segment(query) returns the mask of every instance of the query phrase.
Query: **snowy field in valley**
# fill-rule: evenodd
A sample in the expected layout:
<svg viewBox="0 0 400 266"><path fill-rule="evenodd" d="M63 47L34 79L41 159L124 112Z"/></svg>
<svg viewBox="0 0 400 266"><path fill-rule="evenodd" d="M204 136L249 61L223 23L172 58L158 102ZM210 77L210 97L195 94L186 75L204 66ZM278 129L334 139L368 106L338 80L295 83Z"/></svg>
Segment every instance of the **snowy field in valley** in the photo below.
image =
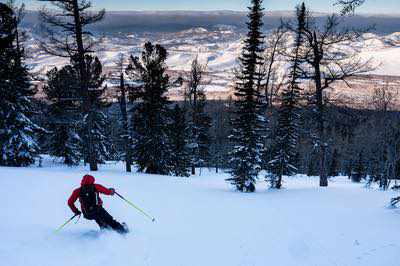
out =
<svg viewBox="0 0 400 266"><path fill-rule="evenodd" d="M157 223L152 223L116 197L103 196L104 206L117 219L128 223L132 231L129 235L121 236L112 232L99 233L96 223L81 219L77 224L71 223L57 235L52 232L68 218L72 216L66 202L72 190L79 185L82 175L88 172L82 167L74 168L46 165L42 168L0 168L0 193L3 197L0 215L0 261L3 266L98 266L102 265L125 266L243 266L400 266L400 210L385 207L395 192L385 192L374 189L365 189L362 184L353 184L345 178L332 179L329 188L319 188L317 178L299 177L286 179L284 191L268 191L265 184L259 183L256 194L244 194L233 191L224 181L228 174L216 174L204 169L202 175L188 179L171 177L124 173L122 164L102 166L99 172L93 174L99 183L112 187L157 218Z"/></svg>

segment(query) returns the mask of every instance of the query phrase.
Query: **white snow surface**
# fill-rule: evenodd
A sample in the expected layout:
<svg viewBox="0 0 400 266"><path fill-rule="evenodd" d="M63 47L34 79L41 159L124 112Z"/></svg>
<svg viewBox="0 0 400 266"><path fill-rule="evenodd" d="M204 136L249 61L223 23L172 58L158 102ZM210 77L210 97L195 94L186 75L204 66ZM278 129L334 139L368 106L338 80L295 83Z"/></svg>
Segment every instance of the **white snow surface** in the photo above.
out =
<svg viewBox="0 0 400 266"><path fill-rule="evenodd" d="M230 36L231 33L223 31L208 32L205 28L194 28L189 30L158 38L155 42L167 45L169 55L167 59L167 64L170 69L176 71L189 71L193 60L198 57L202 64L207 64L208 70L213 73L223 73L225 77L229 77L233 69L239 65L237 59L240 54L243 42L243 36L236 33L236 38L229 41L214 38L217 36L221 38L225 36ZM366 33L356 42L352 44L352 48L357 48L363 61L372 60L372 66L376 68L370 74L389 75L400 76L400 69L398 66L400 63L400 32L395 32L385 36L381 36L371 33ZM115 67L115 63L118 59L120 52L127 56L132 53L138 55L142 49L145 39L140 39L130 40L130 34L127 34L126 39L107 37L109 38L103 38L97 54L105 67ZM27 61L33 72L39 72L43 74L47 71L56 66L60 67L68 62L65 58L61 58L52 56L39 52L39 47L32 44L36 41L34 37L26 46L32 50ZM346 44L343 49L351 49ZM172 42L176 44L168 46ZM283 66L282 71L287 67Z"/></svg>
<svg viewBox="0 0 400 266"><path fill-rule="evenodd" d="M112 187L157 218L156 224L151 222L116 197L103 196L104 206L117 220L128 222L132 232L124 237L110 231L99 233L97 226L94 222L81 219L77 224L71 223L57 235L52 232L72 215L66 203L71 191L79 185L82 175L89 173L84 167L70 168L46 163L43 168L0 168L0 193L2 197L2 206L0 214L0 261L3 266L95 266L100 265L127 266L255 266L398 266L400 262L400 210L386 208L386 203L397 193L364 188L363 184L355 184L342 177L332 179L329 188L318 188L318 179L301 176L285 179L285 189L278 191L267 190L264 182L257 185L257 193L245 194L233 191L224 180L229 175L222 173L216 175L213 171L203 170L201 175L189 178L180 178L123 172L123 164L111 164L101 167L100 171L93 174L98 182L108 187Z"/></svg>

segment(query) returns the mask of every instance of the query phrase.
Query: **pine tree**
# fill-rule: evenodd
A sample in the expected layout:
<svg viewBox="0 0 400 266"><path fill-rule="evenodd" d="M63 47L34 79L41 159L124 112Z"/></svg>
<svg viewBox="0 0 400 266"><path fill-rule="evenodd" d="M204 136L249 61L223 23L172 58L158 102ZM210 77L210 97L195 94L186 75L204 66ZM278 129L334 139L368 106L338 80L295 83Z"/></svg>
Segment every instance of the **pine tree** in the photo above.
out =
<svg viewBox="0 0 400 266"><path fill-rule="evenodd" d="M240 191L247 192L253 192L255 189L255 184L261 169L262 157L262 152L264 148L264 138L266 122L264 111L264 106L262 92L262 81L264 77L261 70L261 66L263 65L264 37L261 31L263 24L262 19L263 15L262 0L252 0L249 14L248 30L247 36L244 42L244 46L240 58L239 56L240 68L236 76L237 81L235 88L235 106L234 117L232 121L233 130L230 139L234 146L233 150L230 154L230 171L232 178L226 179Z"/></svg>
<svg viewBox="0 0 400 266"><path fill-rule="evenodd" d="M109 106L105 94L107 87L103 85L105 77L102 73L102 65L98 58L90 55L85 55L85 72L87 76L86 79L88 83L88 92L84 92L89 98L89 102L91 103L91 107L88 111L84 113L82 131L81 135L84 143L92 143L89 145L84 145L84 155L85 161L89 162L94 159L94 164L104 163L109 156L109 146L111 145L108 139L105 135L105 131L108 123L106 114L105 114L104 109ZM78 74L79 72L79 63L73 60L72 63Z"/></svg>
<svg viewBox="0 0 400 266"><path fill-rule="evenodd" d="M211 140L209 131L211 127L211 117L205 112L206 98L202 84L203 74L205 70L205 66L200 64L197 57L192 63L192 66L189 81L188 89L185 96L187 100L189 108L189 125L190 141L189 145L191 148L191 158L192 174L195 175L195 168L204 166L204 164L210 160L210 151L209 149Z"/></svg>
<svg viewBox="0 0 400 266"><path fill-rule="evenodd" d="M365 169L366 171L365 163L364 159L363 152L359 152L357 160L355 163L351 177L352 181L355 182L361 182L362 179L365 178Z"/></svg>
<svg viewBox="0 0 400 266"><path fill-rule="evenodd" d="M1 149L0 160L0 165L15 166L26 166L32 164L39 150L35 134L42 130L30 119L33 114L32 97L36 91L31 85L27 69L23 61L25 55L18 38L18 21L12 9L5 4L0 3L0 96L0 145Z"/></svg>
<svg viewBox="0 0 400 266"><path fill-rule="evenodd" d="M339 167L339 153L337 149L334 149L333 154L332 154L330 163L328 171L328 176L333 177L335 177L339 175L339 171L338 173Z"/></svg>
<svg viewBox="0 0 400 266"><path fill-rule="evenodd" d="M177 103L172 111L172 121L170 129L170 135L171 147L173 151L171 163L171 168L172 174L176 176L189 177L190 158L188 146L188 128L185 117L185 111L180 108Z"/></svg>
<svg viewBox="0 0 400 266"><path fill-rule="evenodd" d="M167 57L167 51L161 45L157 45L147 42L144 46L144 50L140 57L131 56L131 62L127 69L130 78L139 82L141 84L130 92L130 98L137 101L132 110L132 130L134 142L133 152L133 158L138 166L140 171L152 174L169 175L171 172L171 157L173 152L170 141L169 136L170 113L169 104L166 94L171 85L169 77L166 73L166 66L165 61Z"/></svg>
<svg viewBox="0 0 400 266"><path fill-rule="evenodd" d="M99 103L93 102L98 97L94 97L93 88L90 83L90 73L86 73L91 67L86 65L87 56L93 53L93 47L97 44L94 40L93 35L88 27L92 24L100 21L104 18L105 10L94 12L88 11L92 6L90 0L38 0L42 2L48 2L53 5L53 9L47 11L44 7L40 12L40 16L44 29L43 31L44 37L41 45L44 50L50 54L63 57L69 57L79 71L78 79L80 87L82 100L82 112L86 114L84 118L86 133L83 139L87 157L85 160L89 162L91 171L97 171L98 167L97 162L101 161L101 158L96 158L99 148L94 145L99 142L99 135L95 136L91 134L97 132L94 118L99 118L102 116L95 113L102 111L96 109Z"/></svg>
<svg viewBox="0 0 400 266"><path fill-rule="evenodd" d="M50 155L63 158L65 164L70 165L78 165L81 158L82 141L78 134L79 118L78 116L79 112L79 83L76 81L78 76L76 70L70 64L60 69L54 68L47 73L47 77L48 81L43 90L46 95L49 102L49 109L47 113L46 126L50 132L47 134L46 143L46 150Z"/></svg>
<svg viewBox="0 0 400 266"><path fill-rule="evenodd" d="M284 90L281 96L282 100L278 115L279 115L278 121L277 132L275 139L275 153L273 158L269 163L270 174L267 176L270 180L272 188L280 189L282 186L282 179L283 175L294 175L298 171L295 163L297 152L297 148L299 133L299 101L300 94L299 79L302 73L301 64L302 66L302 59L301 50L303 43L302 37L305 20L305 6L303 2L302 6L297 8L297 18L298 22L295 42L291 60L291 65L289 77L289 84Z"/></svg>

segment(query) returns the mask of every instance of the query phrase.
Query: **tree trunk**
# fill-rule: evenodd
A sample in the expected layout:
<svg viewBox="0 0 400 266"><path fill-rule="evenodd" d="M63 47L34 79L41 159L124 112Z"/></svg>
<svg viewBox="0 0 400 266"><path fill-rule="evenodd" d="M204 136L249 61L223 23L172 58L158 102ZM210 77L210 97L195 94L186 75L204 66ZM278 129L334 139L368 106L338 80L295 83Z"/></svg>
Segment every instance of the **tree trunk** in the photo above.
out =
<svg viewBox="0 0 400 266"><path fill-rule="evenodd" d="M132 157L130 142L130 138L128 122L127 108L126 97L125 86L124 81L124 77L123 73L121 73L120 78L120 88L121 92L120 101L120 106L122 117L123 128L123 132L125 140L125 153L126 171L128 172L132 172L131 165L132 165L132 161L131 157Z"/></svg>
<svg viewBox="0 0 400 266"><path fill-rule="evenodd" d="M197 157L198 143L198 137L197 124L198 126L197 117L197 84L196 87L192 89L193 100L191 108L192 108L192 141L195 140L196 142L196 147L192 149L192 171L191 169L192 175L194 175L196 174L196 168L195 170L196 165L195 165Z"/></svg>
<svg viewBox="0 0 400 266"><path fill-rule="evenodd" d="M328 185L328 178L326 172L326 145L322 144L321 148L320 161L320 186L323 187L327 187Z"/></svg>
<svg viewBox="0 0 400 266"><path fill-rule="evenodd" d="M313 50L314 56L314 60L313 65L315 73L314 81L315 81L316 98L317 114L317 125L318 129L317 129L319 145L320 152L319 153L319 165L320 187L328 187L328 180L326 170L326 146L324 132L325 134L324 121L324 110L323 93L321 73L321 68L320 70L322 52L319 49L318 43L315 31L313 35L314 41Z"/></svg>
<svg viewBox="0 0 400 266"><path fill-rule="evenodd" d="M195 165L193 164L192 163L191 174L194 175L196 174L195 168Z"/></svg>
<svg viewBox="0 0 400 266"><path fill-rule="evenodd" d="M319 150L320 148L319 157L319 164L320 186L323 187L327 187L328 185L328 180L326 170L326 156L327 146L325 142L325 138L324 117L324 109L323 98L322 89L317 89L317 108L318 112L317 117L318 128ZM319 82L320 85L320 78L316 78Z"/></svg>
<svg viewBox="0 0 400 266"><path fill-rule="evenodd" d="M279 175L278 179L276 183L276 187L274 188L278 189L281 189L282 187L282 175Z"/></svg>
<svg viewBox="0 0 400 266"><path fill-rule="evenodd" d="M274 45L271 56L270 62L269 62L267 74L265 88L266 107L268 108L272 106L272 97L269 96L269 91L271 92L271 96L272 94L272 89L273 89L272 87L270 91L269 89L270 85L272 70L273 66L275 62L275 55L277 51L277 45L278 47L279 38L274 44Z"/></svg>
<svg viewBox="0 0 400 266"><path fill-rule="evenodd" d="M85 63L85 52L83 44L83 38L82 27L79 8L78 0L73 0L74 16L75 32L75 36L77 47L77 55L80 73L80 82L81 90L85 97L83 104L86 112L88 116L87 135L88 140L86 144L87 146L89 163L91 171L97 171L98 169L95 151L94 152L93 145L93 136L92 138L93 120L92 108L93 106L92 101L90 97L90 92L88 86Z"/></svg>

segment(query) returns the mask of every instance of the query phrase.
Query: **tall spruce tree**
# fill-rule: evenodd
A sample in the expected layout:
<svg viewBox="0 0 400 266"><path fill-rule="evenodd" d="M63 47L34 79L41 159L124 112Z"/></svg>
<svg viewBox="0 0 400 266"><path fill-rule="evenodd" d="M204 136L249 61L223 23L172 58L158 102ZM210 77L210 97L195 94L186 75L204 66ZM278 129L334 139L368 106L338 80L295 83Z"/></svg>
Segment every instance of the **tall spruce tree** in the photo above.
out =
<svg viewBox="0 0 400 266"><path fill-rule="evenodd" d="M33 113L32 98L36 91L31 84L27 69L23 62L24 58L24 52L18 37L18 20L13 11L7 4L0 3L0 105L0 164L10 166L26 166L32 164L39 150L36 138L36 134L41 129L30 119Z"/></svg>
<svg viewBox="0 0 400 266"><path fill-rule="evenodd" d="M132 110L132 131L134 142L134 146L132 151L134 160L138 166L139 171L145 172L151 174L169 175L171 172L171 157L173 153L170 140L170 103L167 98L166 94L171 85L169 77L166 73L166 66L167 50L160 45L155 45L148 42L144 46L144 50L140 57L131 56L131 62L127 69L127 73L130 78L138 82L139 85L131 89L130 96L131 100L137 100Z"/></svg>
<svg viewBox="0 0 400 266"><path fill-rule="evenodd" d="M274 155L272 160L269 163L270 174L266 177L270 180L272 188L280 189L282 186L282 179L283 175L293 175L297 172L297 168L295 164L299 132L299 102L300 94L299 79L302 74L302 70L301 66L304 61L301 54L301 49L303 44L303 40L302 36L305 22L305 6L304 3L299 7L297 9L297 29L294 46L292 53L291 64L289 76L289 83L282 93L281 98L281 106L278 111L279 119L278 117L277 133L275 139Z"/></svg>
<svg viewBox="0 0 400 266"><path fill-rule="evenodd" d="M189 131L190 141L189 145L191 149L191 161L192 175L195 175L195 168L204 166L210 159L210 151L209 149L211 140L210 137L211 118L205 111L206 101L207 101L202 82L203 82L203 76L206 66L199 63L198 58L196 58L192 63L188 86L188 89L185 96L188 104L189 114Z"/></svg>
<svg viewBox="0 0 400 266"><path fill-rule="evenodd" d="M103 109L109 106L105 94L107 87L103 85L105 78L102 71L102 65L100 61L97 57L90 55L85 55L85 72L87 76L86 79L89 93L81 98L88 97L91 104L90 109L84 115L82 122L82 129L81 136L85 144L91 142L91 145L84 145L84 155L85 161L90 163L94 159L95 165L102 163L109 157L109 150L110 144L109 140L106 136L105 132L107 125L107 116ZM72 63L78 74L79 74L79 62L73 60Z"/></svg>
<svg viewBox="0 0 400 266"><path fill-rule="evenodd" d="M79 104L80 104L78 76L75 67L74 69L70 64L60 69L54 68L47 73L47 84L43 89L49 104L46 122L46 126L50 132L46 136L45 149L50 155L63 158L65 164L70 165L77 165L81 159L82 153L82 140L78 134L79 124Z"/></svg>
<svg viewBox="0 0 400 266"><path fill-rule="evenodd" d="M181 108L176 104L174 108L171 112L172 119L170 127L170 138L172 151L173 151L171 159L171 170L173 175L177 176L188 177L189 175L190 159L190 155L188 145L188 127L185 116L185 110Z"/></svg>
<svg viewBox="0 0 400 266"><path fill-rule="evenodd" d="M263 63L264 41L264 37L261 31L263 24L262 19L263 15L262 0L252 0L249 13L248 31L240 58L240 67L236 76L237 80L235 88L235 108L232 121L233 130L230 139L234 146L233 150L230 154L230 172L233 177L226 180L232 184L240 191L247 192L253 192L255 189L255 184L261 169L262 157L262 151L264 147L264 139L266 124L262 91L262 84L264 77L261 70Z"/></svg>
<svg viewBox="0 0 400 266"><path fill-rule="evenodd" d="M96 107L98 103L92 101L95 97L90 84L88 69L86 65L86 56L93 52L93 48L96 44L95 38L88 28L92 24L102 20L105 14L104 10L97 12L91 12L92 3L88 0L38 0L42 2L48 2L52 4L54 8L50 10L45 9L41 10L40 15L43 25L44 40L41 47L47 52L53 55L70 58L78 68L79 72L78 81L79 81L82 98L82 103L81 108L84 115L86 125L84 128L88 131L84 134L87 136L83 139L88 161L90 165L90 170L94 171L98 170L98 163L102 158L96 158L97 153L95 145L98 143L99 135L96 136L92 134L97 132L95 119L100 119Z"/></svg>

